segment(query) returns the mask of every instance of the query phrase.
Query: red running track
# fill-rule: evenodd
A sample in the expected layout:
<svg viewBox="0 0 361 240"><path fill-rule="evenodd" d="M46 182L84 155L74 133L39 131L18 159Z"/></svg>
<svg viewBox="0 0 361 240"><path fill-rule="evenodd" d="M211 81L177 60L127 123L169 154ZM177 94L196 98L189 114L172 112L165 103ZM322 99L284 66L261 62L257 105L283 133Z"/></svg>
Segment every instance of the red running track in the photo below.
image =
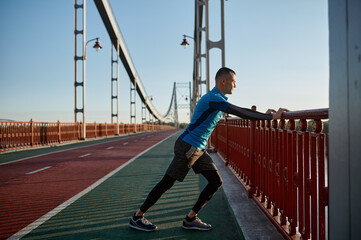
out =
<svg viewBox="0 0 361 240"><path fill-rule="evenodd" d="M143 151L176 132L174 130L170 130L128 137L110 142L102 143L91 146L77 148L30 158L21 161L0 165L0 239L6 239L80 192L88 187L118 167L122 165Z"/></svg>

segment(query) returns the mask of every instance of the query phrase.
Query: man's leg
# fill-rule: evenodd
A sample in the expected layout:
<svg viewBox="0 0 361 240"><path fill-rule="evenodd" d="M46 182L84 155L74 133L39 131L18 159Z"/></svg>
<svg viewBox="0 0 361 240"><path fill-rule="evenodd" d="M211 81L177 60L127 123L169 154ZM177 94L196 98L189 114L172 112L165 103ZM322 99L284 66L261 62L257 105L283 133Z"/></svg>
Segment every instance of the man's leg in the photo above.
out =
<svg viewBox="0 0 361 240"><path fill-rule="evenodd" d="M176 179L173 178L166 174L165 174L161 181L156 185L148 195L147 198L143 204L135 215L138 216L143 216L145 212L159 200L161 196L175 184L176 180Z"/></svg>
<svg viewBox="0 0 361 240"><path fill-rule="evenodd" d="M192 209L194 213L198 214L198 213L214 195L219 189L223 183L218 171L214 170L209 170L211 171L204 171L200 173L208 180L208 185L204 188L199 197L198 200Z"/></svg>
<svg viewBox="0 0 361 240"><path fill-rule="evenodd" d="M222 184L222 180L217 170L210 170L206 171L202 171L201 173L208 181L208 183L201 193L196 203L190 212L186 217L183 222L183 226L182 227L186 229L206 230L210 230L212 229L211 225L204 223L198 218L197 217L198 212L199 212L220 188Z"/></svg>
<svg viewBox="0 0 361 240"><path fill-rule="evenodd" d="M155 204L160 197L169 189L173 186L176 181L182 182L187 174L191 166L189 166L189 161L186 156L186 153L189 152L192 147L191 145L178 138L174 146L174 156L173 160L169 166L164 177L153 189L149 194L145 202L130 220L130 227L140 230L147 231L153 231L157 229L157 227L144 218L144 214L151 206ZM193 157L196 157L194 161L201 156L202 156L203 152L195 151L192 152L196 152ZM139 222L140 228L135 222Z"/></svg>
<svg viewBox="0 0 361 240"><path fill-rule="evenodd" d="M158 201L163 194L173 186L176 181L177 180L173 178L166 174L165 174L161 181L156 185L148 195L147 199L145 201L138 211L133 216L130 221L130 225L129 226L135 229L145 231L153 231L157 229L156 225L153 224L145 218L144 217L145 212Z"/></svg>

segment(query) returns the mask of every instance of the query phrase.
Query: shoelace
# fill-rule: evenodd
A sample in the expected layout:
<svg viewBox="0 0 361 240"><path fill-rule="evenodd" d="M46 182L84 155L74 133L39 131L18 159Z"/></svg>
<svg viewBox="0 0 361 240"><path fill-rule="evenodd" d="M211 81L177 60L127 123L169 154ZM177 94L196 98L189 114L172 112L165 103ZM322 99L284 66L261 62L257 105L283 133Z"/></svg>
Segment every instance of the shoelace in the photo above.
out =
<svg viewBox="0 0 361 240"><path fill-rule="evenodd" d="M196 219L195 220L204 225L209 225L205 223L201 220L201 219L196 216Z"/></svg>
<svg viewBox="0 0 361 240"><path fill-rule="evenodd" d="M141 220L143 224L151 224L149 225L153 224L148 220L146 218L142 217Z"/></svg>

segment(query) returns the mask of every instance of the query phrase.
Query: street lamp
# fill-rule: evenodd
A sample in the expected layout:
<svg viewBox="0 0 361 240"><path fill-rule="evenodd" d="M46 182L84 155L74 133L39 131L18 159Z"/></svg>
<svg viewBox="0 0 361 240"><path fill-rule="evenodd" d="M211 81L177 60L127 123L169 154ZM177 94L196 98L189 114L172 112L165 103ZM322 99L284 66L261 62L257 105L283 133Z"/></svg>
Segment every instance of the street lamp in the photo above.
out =
<svg viewBox="0 0 361 240"><path fill-rule="evenodd" d="M83 68L83 102L82 100L83 107L83 135L82 137L85 141L86 137L86 130L85 113L85 83L86 77L85 68L86 52L86 48L89 42L90 43L92 41L96 41L95 45L92 47L95 48L97 52L98 51L102 48L99 41L99 37L92 39L86 42L84 49L84 53Z"/></svg>
<svg viewBox="0 0 361 240"><path fill-rule="evenodd" d="M187 40L187 37L193 39L195 44L194 49L194 63L193 82L193 97L192 99L191 88L191 82L189 82L189 86L190 92L189 96L190 98L190 119L191 119L193 111L197 102L197 98L200 81L200 62L202 54L201 56L200 51L200 44L197 40L196 42L196 37L192 37L184 34L182 43L180 45L186 48L189 44Z"/></svg>
<svg viewBox="0 0 361 240"><path fill-rule="evenodd" d="M86 42L85 52L84 57L84 61L86 58L86 48L89 42L90 43L92 41L96 41L93 47L97 52L101 49L102 49L102 45L101 47L98 36L97 38L92 39Z"/></svg>
<svg viewBox="0 0 361 240"><path fill-rule="evenodd" d="M82 80L82 82L77 82L76 77L76 72L77 65L75 61L75 123L77 120L77 113L79 112L83 114L83 122L82 126L83 134L81 137L82 139L86 139L86 131L85 112L85 86L86 74L85 70L86 52L86 48L89 43L93 41L96 41L93 47L94 48L98 51L103 47L100 45L99 38L97 37L86 42L83 49L83 57L75 56L76 61L77 60L83 60ZM77 106L77 99L76 88L78 87L82 87L82 109L78 109ZM83 43L85 42L84 40Z"/></svg>
<svg viewBox="0 0 361 240"><path fill-rule="evenodd" d="M194 38L190 36L184 35L182 36L184 37L182 42L183 43L179 44L185 48L189 45L188 40L187 42L187 37L193 39L194 41Z"/></svg>
<svg viewBox="0 0 361 240"><path fill-rule="evenodd" d="M152 127L152 131L154 131L154 126L153 115L151 115L150 111L149 113L149 122L151 123ZM148 96L148 98L152 103L153 99L154 101L153 96Z"/></svg>

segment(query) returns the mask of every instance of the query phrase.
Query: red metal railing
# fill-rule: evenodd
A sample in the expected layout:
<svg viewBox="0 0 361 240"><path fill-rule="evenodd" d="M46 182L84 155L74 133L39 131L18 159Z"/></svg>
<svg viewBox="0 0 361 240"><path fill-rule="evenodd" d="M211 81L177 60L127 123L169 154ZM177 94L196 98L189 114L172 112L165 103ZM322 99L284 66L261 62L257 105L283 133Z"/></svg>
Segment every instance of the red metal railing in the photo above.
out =
<svg viewBox="0 0 361 240"><path fill-rule="evenodd" d="M327 134L322 133L323 123L320 119L328 119L328 109L310 110L284 113L281 120L265 121L253 121L236 118L230 118L220 121L212 135L211 142L215 149L239 178L248 191L249 197L253 198L267 216L279 230L286 239L326 239L328 200L328 150L326 143ZM307 119L312 119L309 129ZM298 120L298 128L295 120ZM288 121L286 127L286 118Z"/></svg>
<svg viewBox="0 0 361 240"><path fill-rule="evenodd" d="M0 152L17 149L46 145L52 145L67 141L78 140L82 137L82 130L81 123L67 123L55 122L51 123L47 122L37 122L31 121L27 122L5 121L0 121ZM87 138L92 138L112 136L116 136L117 124L97 123L87 123L86 128L86 134ZM119 124L119 135L138 132L155 131L174 129L174 127L166 125L140 124Z"/></svg>

